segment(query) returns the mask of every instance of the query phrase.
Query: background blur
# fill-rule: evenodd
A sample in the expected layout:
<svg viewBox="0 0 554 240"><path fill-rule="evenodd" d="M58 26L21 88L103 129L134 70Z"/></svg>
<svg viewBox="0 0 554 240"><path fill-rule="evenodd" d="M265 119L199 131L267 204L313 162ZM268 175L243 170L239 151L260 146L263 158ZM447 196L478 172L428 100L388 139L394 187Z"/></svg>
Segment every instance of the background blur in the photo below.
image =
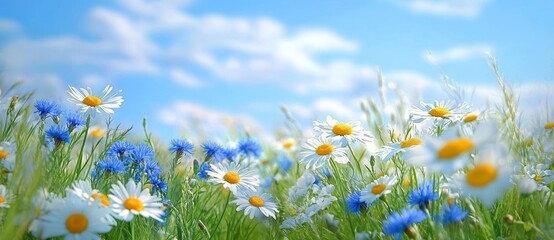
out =
<svg viewBox="0 0 554 240"><path fill-rule="evenodd" d="M126 126L133 125L138 135L143 116L148 118L150 130L165 139L196 134L203 129L213 137L226 135L229 122L242 125L249 131L257 131L268 134L283 126L285 119L278 106L284 105L307 129L313 120L323 120L327 114L344 121L363 120L359 106L360 100L371 96L378 99L378 68L382 71L390 95L399 88L416 104L420 101L449 100L441 89L441 78L446 75L474 95L466 101L477 106L498 102L496 81L487 61L486 51L495 56L507 80L519 94L523 112L535 111L552 112L546 102L553 103L554 77L554 1L537 1L462 0L440 1L431 0L275 1L146 1L136 0L106 1L10 1L0 0L0 68L2 87L17 80L26 80L25 88L37 90L37 96L53 99L75 109L67 101L67 86L83 87L90 86L98 94L107 83L123 91L125 102L112 118Z"/></svg>

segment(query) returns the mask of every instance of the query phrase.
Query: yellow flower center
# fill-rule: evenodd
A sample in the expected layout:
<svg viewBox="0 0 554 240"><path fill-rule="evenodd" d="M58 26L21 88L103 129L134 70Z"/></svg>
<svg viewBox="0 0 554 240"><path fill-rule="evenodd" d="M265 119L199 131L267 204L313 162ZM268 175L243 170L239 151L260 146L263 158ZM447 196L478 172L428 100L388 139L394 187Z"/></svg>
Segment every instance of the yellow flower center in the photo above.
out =
<svg viewBox="0 0 554 240"><path fill-rule="evenodd" d="M406 148L411 147L413 146L422 144L422 140L418 138L411 138L401 142L400 145L401 148Z"/></svg>
<svg viewBox="0 0 554 240"><path fill-rule="evenodd" d="M102 100L98 97L90 95L90 96L85 97L82 101L82 103L88 106L92 107L96 107L102 104Z"/></svg>
<svg viewBox="0 0 554 240"><path fill-rule="evenodd" d="M332 145L328 144L323 144L319 146L318 146L315 151L318 155L323 156L323 155L327 155L333 152L334 148Z"/></svg>
<svg viewBox="0 0 554 240"><path fill-rule="evenodd" d="M437 155L439 159L444 160L448 160L458 156L473 149L473 143L470 139L466 138L458 138L460 139L451 140L444 144L442 148L439 150Z"/></svg>
<svg viewBox="0 0 554 240"><path fill-rule="evenodd" d="M0 149L0 160L2 160L6 158L10 155L10 153L2 149Z"/></svg>
<svg viewBox="0 0 554 240"><path fill-rule="evenodd" d="M228 172L223 176L224 180L228 182L228 183L235 184L239 183L241 178L240 177L236 172Z"/></svg>
<svg viewBox="0 0 554 240"><path fill-rule="evenodd" d="M4 203L5 202L5 198L2 196L0 196L0 204Z"/></svg>
<svg viewBox="0 0 554 240"><path fill-rule="evenodd" d="M374 186L373 186L371 190L371 192L375 195L377 195L381 193L386 189L386 185L384 184L378 184Z"/></svg>
<svg viewBox="0 0 554 240"><path fill-rule="evenodd" d="M249 203L254 206L256 207L260 207L264 206L264 200L261 198L257 196L253 196L249 198Z"/></svg>
<svg viewBox="0 0 554 240"><path fill-rule="evenodd" d="M448 197L447 200L448 205L452 206L454 203L455 199L452 197Z"/></svg>
<svg viewBox="0 0 554 240"><path fill-rule="evenodd" d="M542 176L538 175L537 174L534 178L535 181L539 183L541 183L543 180Z"/></svg>
<svg viewBox="0 0 554 240"><path fill-rule="evenodd" d="M549 122L544 125L544 129L553 129L554 127L554 122Z"/></svg>
<svg viewBox="0 0 554 240"><path fill-rule="evenodd" d="M94 128L90 133L91 136L97 138L99 138L103 136L104 134L104 130L100 128Z"/></svg>
<svg viewBox="0 0 554 240"><path fill-rule="evenodd" d="M110 205L109 200L107 196L101 193L94 193L90 196L94 199L95 199L99 198L102 205L107 206L109 206Z"/></svg>
<svg viewBox="0 0 554 240"><path fill-rule="evenodd" d="M87 229L88 225L88 220L86 216L84 214L80 213L72 213L66 220L65 224L66 228L70 233L77 234L84 232Z"/></svg>
<svg viewBox="0 0 554 240"><path fill-rule="evenodd" d="M410 185L410 180L407 176L402 182L402 186L405 187L409 187Z"/></svg>
<svg viewBox="0 0 554 240"><path fill-rule="evenodd" d="M269 163L269 159L265 158L267 159L262 159L261 162L264 166L265 165Z"/></svg>
<svg viewBox="0 0 554 240"><path fill-rule="evenodd" d="M126 200L125 199L124 205L126 209L130 210L134 210L139 212L143 210L144 209L144 205L142 201L139 199L135 197L131 197Z"/></svg>
<svg viewBox="0 0 554 240"><path fill-rule="evenodd" d="M525 143L527 147L531 147L532 146L534 142L533 139L530 139L525 142Z"/></svg>
<svg viewBox="0 0 554 240"><path fill-rule="evenodd" d="M448 114L450 114L450 111L448 109L441 107L435 107L428 112L431 116L436 117L441 117L441 118Z"/></svg>
<svg viewBox="0 0 554 240"><path fill-rule="evenodd" d="M333 126L332 131L334 134L342 136L349 135L351 135L353 131L352 127L346 124L338 123L337 124Z"/></svg>
<svg viewBox="0 0 554 240"><path fill-rule="evenodd" d="M464 116L463 121L466 123L472 122L476 120L478 117L479 116L475 113L469 113L471 114L466 114L468 115Z"/></svg>
<svg viewBox="0 0 554 240"><path fill-rule="evenodd" d="M285 140L282 144L282 145L285 149L289 149L293 147L294 145L294 144L293 140Z"/></svg>
<svg viewBox="0 0 554 240"><path fill-rule="evenodd" d="M497 170L494 166L486 164L479 164L481 165L477 165L472 169L468 171L466 178L467 183L471 186L477 188L481 188L489 184L495 180L497 176Z"/></svg>

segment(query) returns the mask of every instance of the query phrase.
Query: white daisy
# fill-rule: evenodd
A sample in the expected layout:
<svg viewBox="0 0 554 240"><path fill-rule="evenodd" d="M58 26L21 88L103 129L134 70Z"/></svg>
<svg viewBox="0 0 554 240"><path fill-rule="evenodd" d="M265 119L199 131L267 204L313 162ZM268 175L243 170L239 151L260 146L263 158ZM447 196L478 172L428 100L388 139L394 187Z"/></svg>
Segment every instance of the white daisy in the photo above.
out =
<svg viewBox="0 0 554 240"><path fill-rule="evenodd" d="M112 227L105 219L105 216L109 215L110 209L99 207L99 202L95 202L91 204L84 200L70 194L67 198L53 206L50 210L50 212L41 217L39 221L42 226L41 238L61 237L62 236L66 239L101 239L98 234L109 232Z"/></svg>
<svg viewBox="0 0 554 240"><path fill-rule="evenodd" d="M389 145L384 146L380 149L377 150L374 154L378 156L384 161L388 161L394 156L399 153L401 153L405 151L405 149L415 146L420 145L424 142L421 138L413 137L412 138L408 138L403 141L399 142L390 143Z"/></svg>
<svg viewBox="0 0 554 240"><path fill-rule="evenodd" d="M554 181L554 171L548 169L548 165L542 164L529 164L524 167L524 169L525 173L528 178L534 180L538 185L539 190L541 190L545 188L548 189L547 185Z"/></svg>
<svg viewBox="0 0 554 240"><path fill-rule="evenodd" d="M277 141L276 142L276 149L279 150L286 152L292 152L296 150L296 145L297 147L296 140L292 138L285 138Z"/></svg>
<svg viewBox="0 0 554 240"><path fill-rule="evenodd" d="M69 101L74 103L78 106L80 106L83 112L93 109L97 112L101 112L102 111L109 114L113 114L114 113L113 109L119 108L124 100L121 96L116 96L122 91L120 90L112 93L113 88L109 85L107 85L102 92L102 95L94 95L90 88L85 89L83 88L78 89L73 87L69 86L68 94L70 95Z"/></svg>
<svg viewBox="0 0 554 240"><path fill-rule="evenodd" d="M110 205L110 204L108 196L100 192L96 189L93 189L90 182L88 181L77 181L73 183L72 188L69 188L65 190L70 194L75 194L75 195L91 202L95 200L96 200L100 201L101 205L107 207L111 206Z"/></svg>
<svg viewBox="0 0 554 240"><path fill-rule="evenodd" d="M28 229L34 237L40 237L42 232L41 217L45 215L50 212L51 208L62 205L64 200L59 196L48 192L46 188L42 188L37 191L32 199L31 204L31 210L27 212L28 219L32 219ZM20 217L22 218L25 216L21 215Z"/></svg>
<svg viewBox="0 0 554 240"><path fill-rule="evenodd" d="M251 220L254 216L259 217L265 216L266 217L271 217L276 219L275 213L278 212L277 205L274 201L271 195L266 193L261 193L253 191L244 191L239 193L235 195L236 199L231 202L237 204L236 210L240 211L244 210L244 214L249 216Z"/></svg>
<svg viewBox="0 0 554 240"><path fill-rule="evenodd" d="M511 156L506 148L502 146L491 146L478 152L476 156L474 165L468 168L466 172L460 172L455 174L452 178L456 185L460 187L462 196L475 197L489 207L499 198L503 196L504 191L511 187L510 179L513 169Z"/></svg>
<svg viewBox="0 0 554 240"><path fill-rule="evenodd" d="M117 184L113 184L111 189L109 197L111 201L111 208L116 214L115 216L120 219L128 222L132 220L135 215L140 215L147 218L152 218L158 221L163 222L161 218L163 211L162 209L163 205L160 198L156 196L152 196L149 191L149 189L141 189L141 183L136 184L133 180L130 180L125 186L119 180Z"/></svg>
<svg viewBox="0 0 554 240"><path fill-rule="evenodd" d="M302 145L302 149L299 154L300 163L305 164L307 169L311 168L316 169L328 163L330 159L336 162L341 164L345 164L349 162L349 159L347 155L348 150L346 147L342 147L338 141L321 136L318 138L313 138L309 139Z"/></svg>
<svg viewBox="0 0 554 240"><path fill-rule="evenodd" d="M12 194L8 191L4 185L0 185L0 208L9 208L9 201L12 197Z"/></svg>
<svg viewBox="0 0 554 240"><path fill-rule="evenodd" d="M434 120L435 123L441 123L448 124L452 122L457 122L463 119L464 116L469 113L469 105L461 103L436 101L432 104L429 104L422 101L420 107L413 106L410 110L410 120L415 123L420 123L426 120Z"/></svg>
<svg viewBox="0 0 554 240"><path fill-rule="evenodd" d="M382 196L390 193L393 185L397 184L397 180L396 176L390 176L386 175L379 178L370 184L365 187L361 192L360 200L366 202L367 204L371 204L375 201Z"/></svg>
<svg viewBox="0 0 554 240"><path fill-rule="evenodd" d="M322 137L330 138L334 140L339 140L344 147L347 143L357 141L363 143L370 142L372 138L368 131L364 130L360 122L353 122L343 123L339 122L331 117L332 116L327 116L326 121L322 122L314 121L313 124L314 130L320 133Z"/></svg>
<svg viewBox="0 0 554 240"><path fill-rule="evenodd" d="M223 184L223 187L229 189L233 194L237 194L238 191L256 190L256 187L259 186L259 180L257 175L253 170L241 167L241 165L234 162L229 162L225 160L221 162L216 164L210 164L212 170L206 171L211 178L207 181L216 184Z"/></svg>
<svg viewBox="0 0 554 240"><path fill-rule="evenodd" d="M482 122L477 127L474 135L470 137L462 136L458 136L454 129L446 132L441 137L430 137L425 139L421 145L415 146L407 149L403 155L406 162L412 165L420 167L426 167L429 172L451 174L469 164L470 160L470 154L474 152L477 148L483 148L492 143L496 143L498 126L493 122Z"/></svg>

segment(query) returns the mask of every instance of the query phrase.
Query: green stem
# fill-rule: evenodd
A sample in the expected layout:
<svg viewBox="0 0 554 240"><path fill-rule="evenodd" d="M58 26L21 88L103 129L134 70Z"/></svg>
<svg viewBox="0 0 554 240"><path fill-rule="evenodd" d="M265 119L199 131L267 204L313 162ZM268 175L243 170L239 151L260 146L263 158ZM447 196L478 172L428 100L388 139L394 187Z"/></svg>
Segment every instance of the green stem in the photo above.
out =
<svg viewBox="0 0 554 240"><path fill-rule="evenodd" d="M222 213L214 229L216 229L217 230L225 214L227 207L228 206L231 194L232 193L228 193L228 194L224 208ZM214 234L211 235L209 239L210 239L215 235L215 231Z"/></svg>

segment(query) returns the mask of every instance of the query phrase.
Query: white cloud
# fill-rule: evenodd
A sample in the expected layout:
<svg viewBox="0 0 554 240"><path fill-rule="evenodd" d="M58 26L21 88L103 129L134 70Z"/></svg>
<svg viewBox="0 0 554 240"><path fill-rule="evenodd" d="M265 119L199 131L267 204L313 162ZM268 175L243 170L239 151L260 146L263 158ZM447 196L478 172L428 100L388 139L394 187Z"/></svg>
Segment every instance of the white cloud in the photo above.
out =
<svg viewBox="0 0 554 240"><path fill-rule="evenodd" d="M413 12L429 14L443 16L451 17L474 18L479 15L489 0L392 0L397 4L408 9Z"/></svg>
<svg viewBox="0 0 554 240"><path fill-rule="evenodd" d="M202 82L193 76L186 72L179 69L172 69L169 74L171 79L175 82L185 87L192 88L197 88L203 86Z"/></svg>
<svg viewBox="0 0 554 240"><path fill-rule="evenodd" d="M21 28L18 23L7 19L0 19L0 33L16 33L20 31L21 29Z"/></svg>
<svg viewBox="0 0 554 240"><path fill-rule="evenodd" d="M235 113L230 113L211 109L201 105L189 102L182 101L178 101L160 110L158 114L158 118L162 123L201 135L206 134L209 136L229 136L230 133L242 130L249 132L256 132L261 130L260 124L250 117L248 116Z"/></svg>
<svg viewBox="0 0 554 240"><path fill-rule="evenodd" d="M424 54L425 59L430 63L434 64L438 64L446 62L462 61L477 57L485 57L487 53L491 52L492 48L488 45L484 44L475 45L457 46L441 51L429 51Z"/></svg>

